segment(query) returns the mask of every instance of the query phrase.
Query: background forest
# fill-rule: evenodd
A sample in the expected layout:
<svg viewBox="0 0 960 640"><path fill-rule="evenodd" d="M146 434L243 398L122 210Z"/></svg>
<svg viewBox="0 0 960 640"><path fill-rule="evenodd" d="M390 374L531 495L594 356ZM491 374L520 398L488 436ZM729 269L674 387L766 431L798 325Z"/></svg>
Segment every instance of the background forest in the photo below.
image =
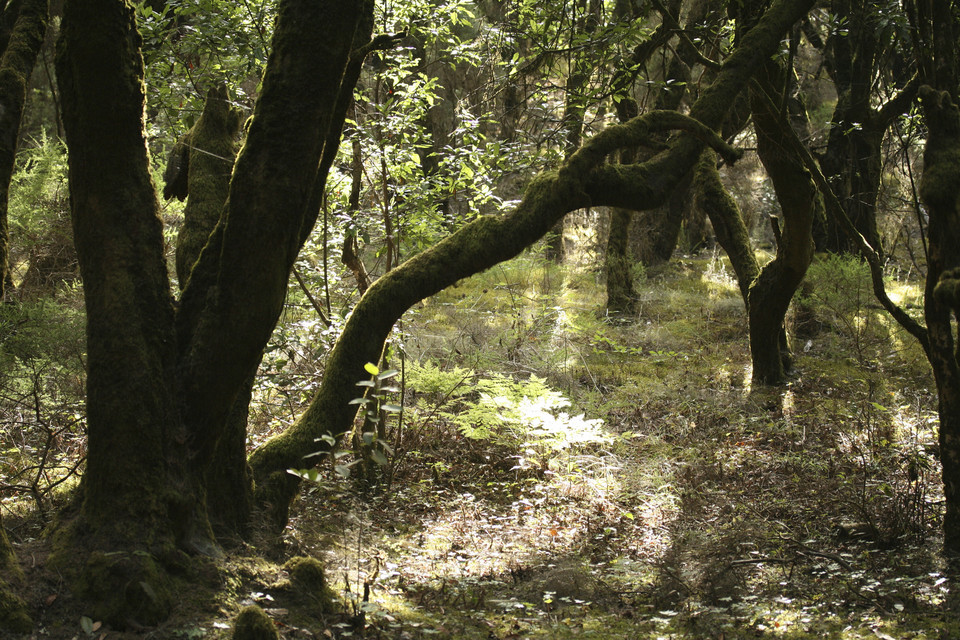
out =
<svg viewBox="0 0 960 640"><path fill-rule="evenodd" d="M287 0L0 1L0 178L9 177L0 232L3 294L0 321L0 638L960 638L954 582L960 550L960 376L957 344L960 151L956 49L960 7L935 0L432 0L329 2Z"/></svg>

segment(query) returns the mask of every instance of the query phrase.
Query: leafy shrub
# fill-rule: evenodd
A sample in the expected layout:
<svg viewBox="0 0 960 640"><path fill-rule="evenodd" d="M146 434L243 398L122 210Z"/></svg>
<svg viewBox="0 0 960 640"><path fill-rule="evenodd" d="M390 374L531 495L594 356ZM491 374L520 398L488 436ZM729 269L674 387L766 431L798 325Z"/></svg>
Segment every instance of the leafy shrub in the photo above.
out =
<svg viewBox="0 0 960 640"><path fill-rule="evenodd" d="M75 280L77 275L77 261L73 246L67 186L67 167L66 152L61 142L42 136L35 144L24 149L18 156L18 168L11 181L9 209L12 263L20 273L20 287L24 289L51 288L61 283Z"/></svg>
<svg viewBox="0 0 960 640"><path fill-rule="evenodd" d="M572 404L563 394L549 387L545 379L532 375L526 379L515 379L497 372L483 378L468 370L456 367L445 371L429 362L409 367L406 385L416 393L422 394L422 409L427 409L431 415L455 425L465 437L507 447L543 461L557 452L576 446L609 442L609 438L602 430L603 420L587 419L583 414L572 416L565 410Z"/></svg>

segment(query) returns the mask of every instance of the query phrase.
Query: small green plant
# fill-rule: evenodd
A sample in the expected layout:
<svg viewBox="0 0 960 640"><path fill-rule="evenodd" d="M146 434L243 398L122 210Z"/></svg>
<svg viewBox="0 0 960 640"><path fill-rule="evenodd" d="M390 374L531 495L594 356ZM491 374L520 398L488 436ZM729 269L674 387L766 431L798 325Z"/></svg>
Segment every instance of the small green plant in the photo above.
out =
<svg viewBox="0 0 960 640"><path fill-rule="evenodd" d="M564 410L572 404L562 393L551 388L544 379L535 375L519 380L497 373L482 378L470 371L458 368L444 372L431 363L410 367L410 388L424 394L425 401L429 414L453 424L465 437L512 449L520 454L527 463L543 466L552 455L576 445L604 443L610 439L602 430L603 420L587 419L583 414L572 416Z"/></svg>
<svg viewBox="0 0 960 640"><path fill-rule="evenodd" d="M388 456L394 456L394 451L387 441L387 419L389 414L402 414L402 406L387 401L391 395L401 392L400 388L392 385L389 381L399 374L399 370L389 369L382 372L375 364L367 363L364 367L367 372L371 374L371 379L358 382L357 386L368 389L365 395L351 400L350 404L360 405L360 415L362 419L352 436L355 457L354 464L359 464L359 479L369 484L375 483L385 469L387 485L390 479L389 469L390 463Z"/></svg>
<svg viewBox="0 0 960 640"><path fill-rule="evenodd" d="M383 481L389 486L392 474L391 459L394 455L394 448L388 443L387 418L389 414L402 414L402 406L387 401L392 395L401 392L400 388L388 382L401 372L392 369L381 371L375 364L368 363L363 366L372 379L359 381L356 386L369 389L364 395L351 400L349 404L360 405L359 420L350 436L352 449L336 449L337 441L333 436L326 434L315 440L324 449L305 457L330 456L335 474L343 480L353 479L369 488ZM320 481L320 473L317 468L289 469L288 472L310 482L316 483Z"/></svg>

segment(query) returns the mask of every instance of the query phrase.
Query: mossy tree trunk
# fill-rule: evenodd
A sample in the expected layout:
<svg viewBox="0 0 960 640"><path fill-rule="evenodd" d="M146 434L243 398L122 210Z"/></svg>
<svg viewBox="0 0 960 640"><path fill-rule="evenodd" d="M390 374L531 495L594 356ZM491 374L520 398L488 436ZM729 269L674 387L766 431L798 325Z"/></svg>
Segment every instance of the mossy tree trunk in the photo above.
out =
<svg viewBox="0 0 960 640"><path fill-rule="evenodd" d="M960 568L960 353L956 322L960 315L956 283L957 270L960 266L960 125L960 110L948 91L937 91L925 86L920 95L929 136L924 151L924 170L921 182L921 195L929 213L927 270L925 300L925 319L929 340L927 354L932 366L938 393L939 437L945 501L944 534L944 548L956 571ZM955 82L950 88L956 91Z"/></svg>
<svg viewBox="0 0 960 640"><path fill-rule="evenodd" d="M226 87L220 85L208 91L201 117L177 144L171 154L165 174L164 197L188 198L184 213L184 221L177 238L176 253L176 271L181 290L187 285L193 267L223 214L229 196L230 180L237 153L237 139L241 125L241 112L232 107ZM254 375L253 370L238 393L204 479L208 515L217 539L233 539L248 534L253 504L253 485L246 459L246 427Z"/></svg>
<svg viewBox="0 0 960 640"><path fill-rule="evenodd" d="M228 205L221 215L211 215L195 236L202 241L212 221L219 220L194 262L178 308L174 307L163 251L162 226L143 133L143 72L133 8L123 0L66 0L57 62L69 156L72 217L87 311L88 386L87 391L88 456L79 509L60 526L53 562L62 566L76 594L92 602L90 614L116 625L156 622L166 614L173 602L167 571L185 567L185 553L217 554L205 504L207 471L217 458L231 414L249 388L249 381L281 311L292 263L317 215L319 201L362 59L370 40L373 2L281 1L272 50L248 138L231 177ZM196 253L198 242L182 251Z"/></svg>
<svg viewBox="0 0 960 640"><path fill-rule="evenodd" d="M47 0L16 0L7 4L0 14L0 301L4 300L13 283L9 251L8 203L10 181L12 176L19 139L19 132L29 79L45 36L48 16Z"/></svg>
<svg viewBox="0 0 960 640"><path fill-rule="evenodd" d="M814 254L812 231L814 218L823 215L823 201L818 189L800 157L791 151L791 142L795 133L788 128L795 126L786 119L788 94L784 95L784 87L795 87L793 71L770 60L753 86L751 99L758 154L773 184L782 215L783 227L775 259L764 266L750 288L748 306L753 380L760 384L779 384L785 381L786 374L792 365L792 356L784 325L784 319L792 298L803 279ZM801 107L794 119L804 126L806 119Z"/></svg>
<svg viewBox="0 0 960 640"><path fill-rule="evenodd" d="M84 290L87 321L87 460L82 482L82 506L76 518L60 532L55 563L62 563L79 595L102 603L92 614L111 621L127 616L148 623L158 621L170 605L171 596L152 558L168 556L185 531L195 494L185 481L188 474L174 460L184 460L186 436L178 416L174 314L164 258L162 231L143 131L143 72L132 8L123 2L94 0L65 3L57 61L69 161L72 218L75 242ZM112 564L106 555L119 549L144 551L147 555Z"/></svg>
<svg viewBox="0 0 960 640"><path fill-rule="evenodd" d="M722 184L717 167L717 156L712 150L705 150L701 156L694 175L693 188L695 205L705 213L711 222L717 241L727 254L736 275L740 291L746 307L749 309L749 297L750 289L760 273L760 267L756 259L749 233L737 203Z"/></svg>
<svg viewBox="0 0 960 640"><path fill-rule="evenodd" d="M739 47L727 60L716 79L691 108L691 120L673 112L653 112L609 128L589 140L556 171L543 174L531 183L517 208L504 216L480 218L382 277L362 297L328 358L323 384L306 411L294 425L259 448L251 457L260 503L271 508L276 526L284 526L289 502L296 495L298 481L285 470L304 466L303 456L316 452L321 435L338 439L348 431L356 414L356 406L348 404L356 393L356 381L367 378L363 363L378 362L385 340L394 323L409 307L459 280L512 257L544 235L565 213L590 205L642 210L662 204L699 157L707 138L731 161L737 156L712 131L723 123L726 113L755 71L777 50L783 33L810 9L814 0L777 0L741 42ZM679 136L669 149L642 163L627 165L604 163L606 156L618 150L650 143L657 131L690 127L697 121L696 132Z"/></svg>
<svg viewBox="0 0 960 640"><path fill-rule="evenodd" d="M615 315L630 315L636 312L637 304L637 294L633 281L633 270L634 260L629 249L629 230L633 212L620 208L613 208L611 212L609 236L606 249L604 270L606 282L607 301L605 306L608 312Z"/></svg>

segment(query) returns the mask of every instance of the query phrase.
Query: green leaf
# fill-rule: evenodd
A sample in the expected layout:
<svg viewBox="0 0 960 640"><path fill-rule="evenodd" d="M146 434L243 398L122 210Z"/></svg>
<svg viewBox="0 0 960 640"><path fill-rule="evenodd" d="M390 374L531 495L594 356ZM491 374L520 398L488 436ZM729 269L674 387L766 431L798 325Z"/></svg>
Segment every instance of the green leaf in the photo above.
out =
<svg viewBox="0 0 960 640"><path fill-rule="evenodd" d="M381 406L381 410L389 412L398 413L402 411L402 407L400 405L389 403L383 403Z"/></svg>
<svg viewBox="0 0 960 640"><path fill-rule="evenodd" d="M373 450L371 453L371 457L378 465L383 466L388 466L389 462L382 452L378 450Z"/></svg>
<svg viewBox="0 0 960 640"><path fill-rule="evenodd" d="M378 380L384 380L395 376L399 374L399 370L394 369L390 369L378 374L373 374L377 376Z"/></svg>
<svg viewBox="0 0 960 640"><path fill-rule="evenodd" d="M93 620L86 616L82 616L80 620L80 625L83 631L88 635L92 635L93 631Z"/></svg>
<svg viewBox="0 0 960 640"><path fill-rule="evenodd" d="M375 376L379 374L380 372L379 368L373 364L368 362L364 365L364 369L370 374Z"/></svg>

